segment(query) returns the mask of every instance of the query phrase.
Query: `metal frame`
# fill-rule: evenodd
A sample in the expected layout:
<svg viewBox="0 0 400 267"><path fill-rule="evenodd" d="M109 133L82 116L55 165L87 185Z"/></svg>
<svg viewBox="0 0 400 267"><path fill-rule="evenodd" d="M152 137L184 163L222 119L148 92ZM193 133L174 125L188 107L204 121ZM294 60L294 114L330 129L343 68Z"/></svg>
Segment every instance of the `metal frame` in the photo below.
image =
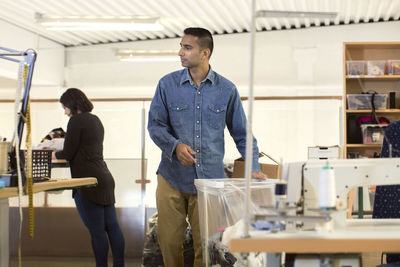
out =
<svg viewBox="0 0 400 267"><path fill-rule="evenodd" d="M33 73L35 61L36 61L37 53L33 49L29 49L25 51L19 51L3 47L0 47L0 59L3 59L18 63L23 62L28 68L24 89L24 93L23 95L21 108L19 121L18 126L18 135L20 141L22 138L24 126L24 117L26 116L30 91ZM22 61L13 57L23 57ZM19 145L20 147L20 142Z"/></svg>
<svg viewBox="0 0 400 267"><path fill-rule="evenodd" d="M254 60L256 21L257 18L266 17L288 17L293 18L297 17L302 18L332 18L336 17L337 13L329 12L311 12L285 11L263 10L255 11L255 6L256 0L251 0L251 17L250 40L250 60L249 73L248 110L246 145L245 174L246 185L245 190L245 205L244 222L245 224L243 236L245 237L249 237L249 226L250 218L249 209L251 194L251 187L250 189L252 166L252 157L253 137L252 130L253 108L254 97L253 93L254 89L253 87L254 83Z"/></svg>

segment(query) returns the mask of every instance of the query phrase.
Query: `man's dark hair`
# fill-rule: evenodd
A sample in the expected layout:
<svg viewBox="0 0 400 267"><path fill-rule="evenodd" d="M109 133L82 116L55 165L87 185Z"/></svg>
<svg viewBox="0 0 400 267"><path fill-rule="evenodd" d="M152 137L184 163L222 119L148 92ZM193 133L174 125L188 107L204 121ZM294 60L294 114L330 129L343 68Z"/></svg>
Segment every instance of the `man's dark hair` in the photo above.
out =
<svg viewBox="0 0 400 267"><path fill-rule="evenodd" d="M88 112L92 111L93 107L93 105L89 99L87 97L80 89L74 88L68 88L62 95L60 99L60 101L63 105L71 110L71 115L76 115L78 112L78 110L82 112Z"/></svg>
<svg viewBox="0 0 400 267"><path fill-rule="evenodd" d="M184 30L184 34L191 35L198 37L198 43L201 49L206 49L206 48L210 49L210 58L213 51L213 38L210 32L206 29L198 27L189 27L191 28L187 28Z"/></svg>

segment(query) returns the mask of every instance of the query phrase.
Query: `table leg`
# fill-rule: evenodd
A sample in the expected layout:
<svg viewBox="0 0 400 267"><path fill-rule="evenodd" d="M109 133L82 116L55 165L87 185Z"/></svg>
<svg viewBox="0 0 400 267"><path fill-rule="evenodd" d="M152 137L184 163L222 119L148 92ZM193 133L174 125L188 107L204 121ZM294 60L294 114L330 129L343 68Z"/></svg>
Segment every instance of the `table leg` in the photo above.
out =
<svg viewBox="0 0 400 267"><path fill-rule="evenodd" d="M9 265L9 200L7 199L0 199L0 267L8 267Z"/></svg>

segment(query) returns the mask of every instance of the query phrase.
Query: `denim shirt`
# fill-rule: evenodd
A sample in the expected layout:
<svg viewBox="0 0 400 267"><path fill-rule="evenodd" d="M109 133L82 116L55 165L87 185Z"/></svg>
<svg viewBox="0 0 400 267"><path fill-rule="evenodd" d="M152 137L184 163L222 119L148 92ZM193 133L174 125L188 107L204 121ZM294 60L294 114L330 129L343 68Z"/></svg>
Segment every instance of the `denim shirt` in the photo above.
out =
<svg viewBox="0 0 400 267"><path fill-rule="evenodd" d="M159 82L151 104L149 113L148 130L151 138L162 151L161 161L157 173L161 174L170 184L180 191L191 194L197 193L194 183L195 178L224 178L223 160L225 151L224 128L227 127L241 155L245 159L246 135L246 119L238 91L233 83L215 72L210 68L209 73L198 87L193 82L187 68L173 72L163 77ZM185 166L180 163L175 153L175 148L180 142L191 147L195 152L196 163L191 166ZM258 160L258 151L256 139L253 139L253 160L252 165L253 171L260 171Z"/></svg>

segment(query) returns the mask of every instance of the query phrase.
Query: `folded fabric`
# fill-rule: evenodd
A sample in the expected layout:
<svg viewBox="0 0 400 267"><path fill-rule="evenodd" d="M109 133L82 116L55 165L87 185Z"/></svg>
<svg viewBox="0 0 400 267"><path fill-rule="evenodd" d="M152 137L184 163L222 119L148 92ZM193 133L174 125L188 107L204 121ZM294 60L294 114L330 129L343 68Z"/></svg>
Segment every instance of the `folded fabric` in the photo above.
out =
<svg viewBox="0 0 400 267"><path fill-rule="evenodd" d="M257 230L271 230L273 229L284 230L284 225L281 224L281 223L266 221L262 220L258 220L252 223L251 224L252 227Z"/></svg>
<svg viewBox="0 0 400 267"><path fill-rule="evenodd" d="M37 149L45 149L45 148L57 150L63 150L64 140L64 138L56 138L49 140L45 140L41 143L40 143L34 148Z"/></svg>

